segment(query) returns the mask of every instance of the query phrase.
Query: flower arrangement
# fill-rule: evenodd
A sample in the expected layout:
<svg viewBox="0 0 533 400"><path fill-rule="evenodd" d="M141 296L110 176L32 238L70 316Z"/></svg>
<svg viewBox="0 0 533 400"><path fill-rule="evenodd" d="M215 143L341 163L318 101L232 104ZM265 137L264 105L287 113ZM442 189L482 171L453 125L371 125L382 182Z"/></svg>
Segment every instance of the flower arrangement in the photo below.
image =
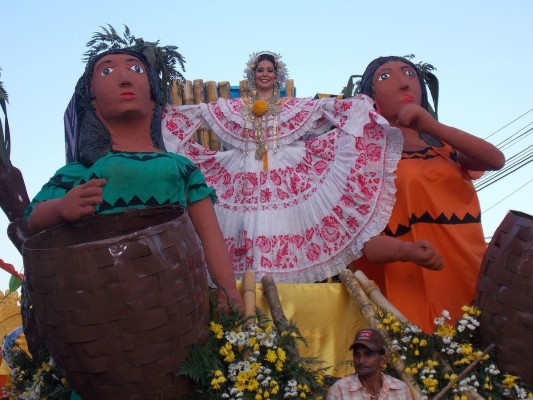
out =
<svg viewBox="0 0 533 400"><path fill-rule="evenodd" d="M296 327L289 323L280 333L258 310L254 320L243 318L233 311L210 322L210 336L205 344L194 346L178 374L190 377L194 381L196 394L202 399L251 399L255 400L270 399L288 399L293 398L322 400L325 396L325 391L323 369L318 368L319 361L312 359L300 359L297 352L297 342L305 342Z"/></svg>
<svg viewBox="0 0 533 400"><path fill-rule="evenodd" d="M463 316L455 325L450 324L451 319L447 311L443 311L442 317L435 319L435 329L433 335L426 334L413 324L401 322L392 314L379 309L377 315L379 322L378 328L387 332L390 338L391 354L390 365L399 360L405 365L405 372L411 375L419 386L425 399L430 399L460 375L463 370L481 355L481 361L463 377L441 398L453 400L467 400L467 392L476 392L486 399L520 399L533 398L532 388L525 385L521 385L518 377L501 373L492 359L490 354L483 355L482 351L476 348L472 342L476 330L479 325L477 318L481 314L480 310L472 306L462 306ZM397 373L388 364L386 373L399 377Z"/></svg>
<svg viewBox="0 0 533 400"><path fill-rule="evenodd" d="M268 105L264 100L260 99L254 101L251 107L251 109L252 113L256 116L261 116L265 115L268 110Z"/></svg>
<svg viewBox="0 0 533 400"><path fill-rule="evenodd" d="M52 358L48 356L41 359L48 361L38 362L34 360L16 344L14 343L4 349L4 355L12 367L9 379L1 390L2 394L2 400L36 400L40 399L53 400L67 400L71 398L72 389L68 385L65 378L58 371Z"/></svg>

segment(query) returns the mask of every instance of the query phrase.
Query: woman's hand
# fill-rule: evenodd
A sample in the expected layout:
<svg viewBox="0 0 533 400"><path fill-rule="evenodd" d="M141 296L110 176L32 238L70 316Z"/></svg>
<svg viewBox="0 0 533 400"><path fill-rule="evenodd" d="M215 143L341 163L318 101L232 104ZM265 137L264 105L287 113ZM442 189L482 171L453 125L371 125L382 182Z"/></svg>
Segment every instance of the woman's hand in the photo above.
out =
<svg viewBox="0 0 533 400"><path fill-rule="evenodd" d="M244 308L243 304L243 300L240 292L235 288L231 288L233 289L227 290L218 289L217 297L218 307L225 312L229 312L230 308L234 310L239 313L242 313Z"/></svg>

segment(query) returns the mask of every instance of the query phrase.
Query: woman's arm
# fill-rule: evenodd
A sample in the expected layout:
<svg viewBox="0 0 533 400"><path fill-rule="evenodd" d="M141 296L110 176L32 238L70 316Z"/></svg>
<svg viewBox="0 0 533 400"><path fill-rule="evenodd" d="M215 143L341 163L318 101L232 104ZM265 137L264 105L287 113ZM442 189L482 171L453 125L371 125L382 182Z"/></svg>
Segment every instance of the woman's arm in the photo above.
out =
<svg viewBox="0 0 533 400"><path fill-rule="evenodd" d="M202 244L206 261L210 275L216 285L220 289L225 289L229 296L229 300L239 311L243 306L241 294L237 291L236 282L230 257L212 204L210 198L206 198L188 205L188 211L189 215ZM220 290L218 296L219 304L224 304L227 302L224 291Z"/></svg>
<svg viewBox="0 0 533 400"><path fill-rule="evenodd" d="M497 170L502 168L505 162L505 158L502 152L489 142L456 128L441 123L433 118L430 113L421 107L415 104L408 104L400 110L397 122L399 126L430 134L445 142L455 149L459 152L459 160L462 166L466 169L476 171Z"/></svg>
<svg viewBox="0 0 533 400"><path fill-rule="evenodd" d="M32 211L28 220L28 225L31 232L35 233L47 229L65 222L70 222L79 220L95 213L95 206L102 203L103 186L107 181L104 179L92 179L86 183L77 186L70 190L62 197L37 203Z"/></svg>

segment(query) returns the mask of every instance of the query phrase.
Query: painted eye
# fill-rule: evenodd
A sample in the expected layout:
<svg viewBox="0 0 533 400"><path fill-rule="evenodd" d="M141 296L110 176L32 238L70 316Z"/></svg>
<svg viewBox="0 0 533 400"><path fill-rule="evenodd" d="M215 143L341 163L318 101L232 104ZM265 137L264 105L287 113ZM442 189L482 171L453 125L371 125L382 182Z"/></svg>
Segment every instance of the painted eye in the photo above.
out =
<svg viewBox="0 0 533 400"><path fill-rule="evenodd" d="M140 74L143 74L144 73L144 69L141 66L137 65L133 65L129 68L132 70Z"/></svg>
<svg viewBox="0 0 533 400"><path fill-rule="evenodd" d="M410 70L406 70L405 73L405 75L412 77L415 77L416 76L414 71Z"/></svg>
<svg viewBox="0 0 533 400"><path fill-rule="evenodd" d="M271 73L275 72L274 71L274 69L272 68L268 68L268 72Z"/></svg>
<svg viewBox="0 0 533 400"><path fill-rule="evenodd" d="M264 71L263 67L259 67L258 69L257 67L257 72L262 73Z"/></svg>
<svg viewBox="0 0 533 400"><path fill-rule="evenodd" d="M109 75L113 70L113 68L109 67L105 67L107 68L102 69L101 75L104 76Z"/></svg>
<svg viewBox="0 0 533 400"><path fill-rule="evenodd" d="M388 73L384 73L380 75L379 74L378 81L383 81L389 79L391 75Z"/></svg>

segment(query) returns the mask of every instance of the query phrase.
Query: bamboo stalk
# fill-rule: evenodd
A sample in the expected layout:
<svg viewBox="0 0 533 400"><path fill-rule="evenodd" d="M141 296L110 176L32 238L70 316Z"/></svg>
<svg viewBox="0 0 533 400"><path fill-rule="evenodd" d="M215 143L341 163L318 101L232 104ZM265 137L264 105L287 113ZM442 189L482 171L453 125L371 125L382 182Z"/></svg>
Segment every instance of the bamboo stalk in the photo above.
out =
<svg viewBox="0 0 533 400"><path fill-rule="evenodd" d="M251 92L248 87L248 83L247 80L243 80L239 82L239 87L240 97L249 97L251 96Z"/></svg>
<svg viewBox="0 0 533 400"><path fill-rule="evenodd" d="M193 80L193 90L194 102L195 104L204 103L205 101L204 87L203 80L199 79ZM198 141L203 147L209 148L209 131L202 125L198 130Z"/></svg>
<svg viewBox="0 0 533 400"><path fill-rule="evenodd" d="M174 105L178 105L178 106L183 104L183 87L181 83L177 83L179 82L175 80L172 83L170 92L171 104Z"/></svg>
<svg viewBox="0 0 533 400"><path fill-rule="evenodd" d="M483 357L489 353L496 345L492 343L475 359L460 373L456 377L456 378L448 383L437 395L433 397L433 400L437 400L443 398L446 393L455 385L467 375L478 363L482 361Z"/></svg>
<svg viewBox="0 0 533 400"><path fill-rule="evenodd" d="M255 273L250 270L244 272L243 279L243 294L244 312L244 316L246 320L245 325L256 322L255 318L251 318L255 315L256 303L256 296Z"/></svg>
<svg viewBox="0 0 533 400"><path fill-rule="evenodd" d="M349 269L345 269L339 273L340 280L344 285L349 293L354 299L359 307L361 313L365 318L370 327L378 329L379 320L376 316L376 306L368 297L361 286L359 282ZM402 360L398 356L393 363L393 366L399 375L402 381L407 385L414 400L420 400L422 397L422 392L418 385L411 375L405 372L405 366ZM388 333L386 331L380 330L380 331L388 343L390 340Z"/></svg>
<svg viewBox="0 0 533 400"><path fill-rule="evenodd" d="M288 323L281 305L276 285L271 275L265 275L261 280L263 287L263 293L266 299L270 309L273 322L276 328L280 334L287 329ZM292 357L295 361L299 360L299 353L296 347L293 349L294 353Z"/></svg>
<svg viewBox="0 0 533 400"><path fill-rule="evenodd" d="M205 83L206 102L212 102L218 100L218 95L217 91L216 82L212 81L209 81ZM212 130L208 130L209 141L209 145L208 147L212 150L220 150L221 146L216 136Z"/></svg>
<svg viewBox="0 0 533 400"><path fill-rule="evenodd" d="M187 80L183 88L183 104L187 105L191 105L194 104L194 98L192 82L188 80Z"/></svg>
<svg viewBox="0 0 533 400"><path fill-rule="evenodd" d="M285 97L294 97L295 94L294 89L294 80L292 79L287 79L285 83Z"/></svg>
<svg viewBox="0 0 533 400"><path fill-rule="evenodd" d="M227 81L222 81L218 83L218 89L219 97L226 99L230 99L231 97L231 90L230 83Z"/></svg>
<svg viewBox="0 0 533 400"><path fill-rule="evenodd" d="M398 320L405 323L410 321L383 295L374 281L368 279L366 275L362 271L358 270L353 273L355 277L367 295L372 301L376 305L381 308L395 315Z"/></svg>

